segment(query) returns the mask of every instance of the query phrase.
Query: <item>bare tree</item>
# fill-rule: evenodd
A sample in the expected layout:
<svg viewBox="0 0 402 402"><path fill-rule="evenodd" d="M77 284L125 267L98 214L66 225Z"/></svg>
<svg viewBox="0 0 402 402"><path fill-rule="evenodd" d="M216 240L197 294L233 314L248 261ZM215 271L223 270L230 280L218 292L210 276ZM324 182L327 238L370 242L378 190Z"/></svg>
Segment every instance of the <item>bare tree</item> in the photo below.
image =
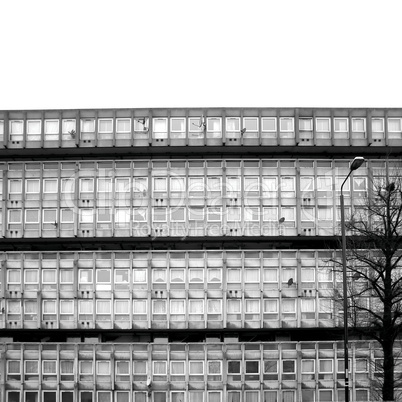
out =
<svg viewBox="0 0 402 402"><path fill-rule="evenodd" d="M372 179L372 189L368 196L359 200L346 224L346 228L349 233L347 239L348 301L348 320L349 326L370 338L377 340L383 352L382 373L377 378L382 400L387 401L394 401L396 389L401 386L400 379L395 376L396 352L396 342L402 330L402 179L396 175L392 177L385 174L382 178L377 177ZM342 258L334 258L336 272L342 272ZM338 297L343 300L343 295L338 292Z"/></svg>

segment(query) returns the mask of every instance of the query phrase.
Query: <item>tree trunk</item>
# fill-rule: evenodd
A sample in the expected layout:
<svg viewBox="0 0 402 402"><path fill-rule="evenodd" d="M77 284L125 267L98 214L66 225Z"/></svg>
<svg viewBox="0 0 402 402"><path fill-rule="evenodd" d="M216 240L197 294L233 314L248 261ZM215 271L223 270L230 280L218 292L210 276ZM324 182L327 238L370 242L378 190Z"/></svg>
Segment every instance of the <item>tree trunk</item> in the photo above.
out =
<svg viewBox="0 0 402 402"><path fill-rule="evenodd" d="M382 394L383 392L383 401L394 401L394 368L393 345L393 341L389 340L391 341L383 343L384 361L384 380Z"/></svg>

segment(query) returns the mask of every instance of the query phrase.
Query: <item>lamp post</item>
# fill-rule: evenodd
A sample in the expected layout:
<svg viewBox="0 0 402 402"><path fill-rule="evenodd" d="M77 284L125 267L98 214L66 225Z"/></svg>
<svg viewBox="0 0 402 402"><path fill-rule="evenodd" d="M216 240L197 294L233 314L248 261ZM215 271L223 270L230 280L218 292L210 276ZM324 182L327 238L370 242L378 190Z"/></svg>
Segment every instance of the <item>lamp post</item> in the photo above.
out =
<svg viewBox="0 0 402 402"><path fill-rule="evenodd" d="M344 180L341 186L340 202L341 206L341 224L342 246L342 255L343 277L343 296L344 318L344 360L345 382L345 402L349 402L349 372L348 368L349 364L348 359L348 319L347 315L348 311L347 295L346 254L346 241L345 218L344 204L343 187L345 183L353 171L358 169L365 161L363 157L355 157L350 166L349 172L347 176Z"/></svg>

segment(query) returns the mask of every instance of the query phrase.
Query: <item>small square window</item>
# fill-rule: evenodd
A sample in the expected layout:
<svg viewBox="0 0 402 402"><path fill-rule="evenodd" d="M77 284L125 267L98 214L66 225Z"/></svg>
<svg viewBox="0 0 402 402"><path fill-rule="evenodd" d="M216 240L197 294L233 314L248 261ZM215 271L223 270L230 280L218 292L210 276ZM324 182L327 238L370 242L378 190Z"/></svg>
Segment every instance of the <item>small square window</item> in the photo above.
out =
<svg viewBox="0 0 402 402"><path fill-rule="evenodd" d="M265 132L276 132L276 118L274 117L265 117L261 119L262 121L262 131Z"/></svg>
<svg viewBox="0 0 402 402"><path fill-rule="evenodd" d="M113 119L98 119L98 132L101 133L112 133L113 131Z"/></svg>
<svg viewBox="0 0 402 402"><path fill-rule="evenodd" d="M120 118L116 119L116 132L119 133L130 133L131 131L131 119L129 118Z"/></svg>

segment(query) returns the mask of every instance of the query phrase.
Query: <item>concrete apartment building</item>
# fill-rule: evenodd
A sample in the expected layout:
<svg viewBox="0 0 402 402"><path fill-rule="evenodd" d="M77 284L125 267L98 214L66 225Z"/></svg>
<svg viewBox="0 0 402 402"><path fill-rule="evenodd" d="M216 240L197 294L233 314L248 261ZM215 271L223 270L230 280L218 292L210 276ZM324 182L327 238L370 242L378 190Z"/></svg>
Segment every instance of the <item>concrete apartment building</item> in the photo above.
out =
<svg viewBox="0 0 402 402"><path fill-rule="evenodd" d="M328 260L339 253L340 219L339 189L355 156L365 157L365 164L353 173L344 189L346 215L365 197L370 197L370 178L390 174L402 164L402 109L267 109L180 109L50 110L0 111L1 233L0 402L315 402L344 400L343 324L339 306L333 301L333 290L342 286L342 278L334 274ZM349 343L351 401L367 402L375 399L373 384L381 357L377 343L352 334Z"/></svg>

